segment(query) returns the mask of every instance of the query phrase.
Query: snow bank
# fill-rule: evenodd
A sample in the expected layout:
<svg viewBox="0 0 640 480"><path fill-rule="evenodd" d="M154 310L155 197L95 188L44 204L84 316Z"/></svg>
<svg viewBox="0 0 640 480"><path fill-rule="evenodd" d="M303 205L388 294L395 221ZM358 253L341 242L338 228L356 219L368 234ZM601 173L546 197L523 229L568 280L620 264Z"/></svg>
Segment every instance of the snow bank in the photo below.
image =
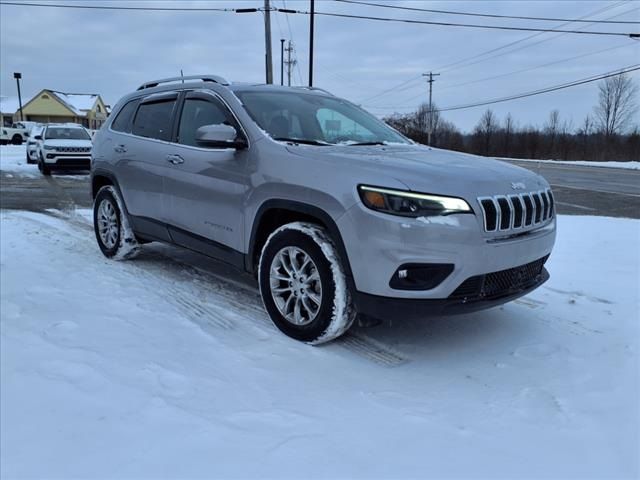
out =
<svg viewBox="0 0 640 480"><path fill-rule="evenodd" d="M626 162L614 161L605 161L601 162L591 161L569 161L547 160L528 159L510 158L506 158L496 157L497 160L514 161L521 162L548 163L568 165L587 166L592 167L615 168L636 170L640 169L640 161L630 161Z"/></svg>
<svg viewBox="0 0 640 480"><path fill-rule="evenodd" d="M28 164L26 158L26 145L4 145L0 146L0 170L11 175L13 174L21 176L34 177L40 175L39 171L36 164Z"/></svg>
<svg viewBox="0 0 640 480"><path fill-rule="evenodd" d="M257 291L244 284L219 279L226 267L169 247L148 244L138 258L129 262L107 261L98 250L90 225L37 214L8 212L0 213L0 418L0 476L48 478L295 478L592 477L638 477L639 371L639 220L560 216L558 244L548 264L552 280L529 296L501 308L458 317L440 318L351 330L342 341L315 348L288 339L273 327L263 311Z"/></svg>

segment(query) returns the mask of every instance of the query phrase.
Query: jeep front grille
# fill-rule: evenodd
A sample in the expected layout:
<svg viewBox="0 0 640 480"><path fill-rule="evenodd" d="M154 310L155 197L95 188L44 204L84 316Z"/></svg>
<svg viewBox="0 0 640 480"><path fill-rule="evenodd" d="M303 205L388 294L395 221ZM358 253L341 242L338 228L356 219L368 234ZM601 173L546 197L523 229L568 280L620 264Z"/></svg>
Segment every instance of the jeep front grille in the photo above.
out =
<svg viewBox="0 0 640 480"><path fill-rule="evenodd" d="M58 152L73 153L86 153L91 151L91 147L56 147L56 151Z"/></svg>
<svg viewBox="0 0 640 480"><path fill-rule="evenodd" d="M498 195L490 197L478 197L482 212L485 232L516 230L541 224L552 218L554 213L554 201L551 189L533 192L509 195Z"/></svg>

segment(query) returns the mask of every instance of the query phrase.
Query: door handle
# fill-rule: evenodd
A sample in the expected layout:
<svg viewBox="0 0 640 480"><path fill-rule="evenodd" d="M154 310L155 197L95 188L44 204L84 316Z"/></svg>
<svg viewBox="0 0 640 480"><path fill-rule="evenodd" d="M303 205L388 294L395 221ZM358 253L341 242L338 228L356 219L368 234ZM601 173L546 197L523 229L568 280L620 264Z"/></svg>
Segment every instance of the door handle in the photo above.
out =
<svg viewBox="0 0 640 480"><path fill-rule="evenodd" d="M165 158L167 158L167 161L174 165L176 165L184 163L184 159L179 155L169 155Z"/></svg>
<svg viewBox="0 0 640 480"><path fill-rule="evenodd" d="M125 153L127 150L125 145L123 144L122 144L114 147L114 151L118 153Z"/></svg>

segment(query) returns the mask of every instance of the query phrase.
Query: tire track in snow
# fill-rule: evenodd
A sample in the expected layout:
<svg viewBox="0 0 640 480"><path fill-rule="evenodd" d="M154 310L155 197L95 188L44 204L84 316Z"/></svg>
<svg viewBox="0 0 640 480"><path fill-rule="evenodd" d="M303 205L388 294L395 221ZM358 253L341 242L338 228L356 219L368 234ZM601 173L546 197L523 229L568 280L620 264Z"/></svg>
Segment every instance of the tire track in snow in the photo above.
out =
<svg viewBox="0 0 640 480"><path fill-rule="evenodd" d="M126 264L136 266L145 277L152 279L159 273L174 280L174 291L168 295L167 300L206 333L211 333L211 327L227 331L242 330L251 333L248 324L258 328L265 334L280 333L268 317L257 290L226 279L214 273L173 258L160 251L144 251L136 260L126 262ZM397 367L410 362L409 358L391 347L362 333L349 332L326 347L337 347L372 363L386 367ZM69 213L52 210L45 214L69 223L74 226L93 232L93 228L84 217L75 214L75 211ZM234 315L228 315L224 306L219 305L220 299L233 309ZM238 321L234 321L233 316L238 317Z"/></svg>

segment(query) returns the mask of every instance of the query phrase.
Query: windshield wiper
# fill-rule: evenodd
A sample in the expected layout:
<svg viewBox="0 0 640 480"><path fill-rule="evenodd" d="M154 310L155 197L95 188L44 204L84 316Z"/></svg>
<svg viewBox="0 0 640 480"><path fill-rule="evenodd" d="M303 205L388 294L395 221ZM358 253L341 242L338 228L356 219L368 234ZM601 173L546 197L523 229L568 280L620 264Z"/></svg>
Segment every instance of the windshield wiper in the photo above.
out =
<svg viewBox="0 0 640 480"><path fill-rule="evenodd" d="M310 145L323 146L333 145L333 144L325 142L319 140L305 139L294 138L282 137L274 137L273 140L280 141L288 142L290 143Z"/></svg>
<svg viewBox="0 0 640 480"><path fill-rule="evenodd" d="M344 143L344 145L351 146L369 146L382 145L386 145L386 142L382 141L370 141L368 142L360 142L348 143Z"/></svg>

